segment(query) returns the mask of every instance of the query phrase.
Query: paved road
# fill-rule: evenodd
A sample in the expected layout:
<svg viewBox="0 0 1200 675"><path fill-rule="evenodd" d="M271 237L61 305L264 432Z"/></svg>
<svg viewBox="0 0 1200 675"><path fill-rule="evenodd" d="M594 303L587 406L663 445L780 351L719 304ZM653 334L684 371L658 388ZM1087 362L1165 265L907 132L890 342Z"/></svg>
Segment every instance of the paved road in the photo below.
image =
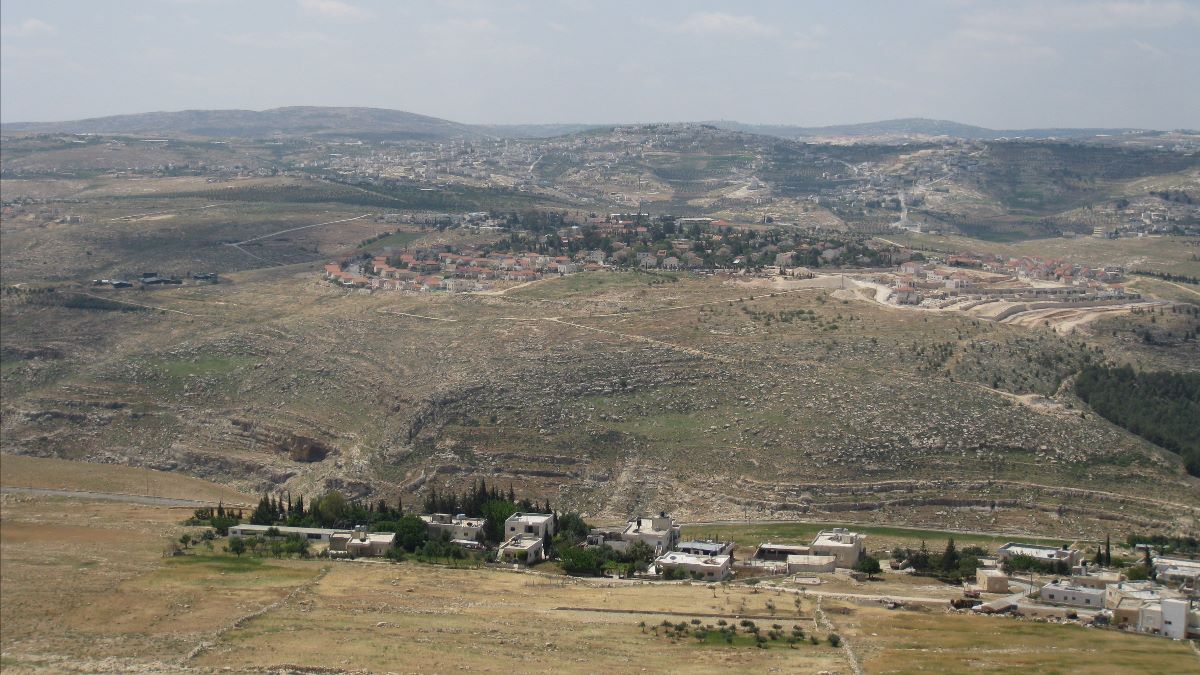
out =
<svg viewBox="0 0 1200 675"><path fill-rule="evenodd" d="M123 502L160 506L197 508L199 507L216 506L215 502L118 493L42 488L4 486L0 488L0 493L10 494L25 494Z"/></svg>

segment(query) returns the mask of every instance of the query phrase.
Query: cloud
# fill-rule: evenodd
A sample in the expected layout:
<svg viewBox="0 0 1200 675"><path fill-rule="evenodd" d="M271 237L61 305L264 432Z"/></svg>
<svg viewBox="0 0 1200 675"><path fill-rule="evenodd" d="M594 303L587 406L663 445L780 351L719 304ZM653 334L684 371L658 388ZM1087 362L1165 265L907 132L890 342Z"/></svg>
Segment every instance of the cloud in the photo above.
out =
<svg viewBox="0 0 1200 675"><path fill-rule="evenodd" d="M248 32L221 36L222 40L229 44L246 47L278 49L293 47L305 47L317 45L328 46L342 44L341 40L327 34L315 31L288 31L275 33Z"/></svg>
<svg viewBox="0 0 1200 675"><path fill-rule="evenodd" d="M303 13L316 17L341 21L355 21L368 18L372 15L366 10L341 0L299 0L299 5Z"/></svg>
<svg viewBox="0 0 1200 675"><path fill-rule="evenodd" d="M968 14L963 19L968 26L993 30L1023 32L1073 32L1168 27L1183 23L1200 24L1200 7L1177 0L1151 1L1131 1L1038 3L1022 6L1005 5L1003 9L981 11Z"/></svg>
<svg viewBox="0 0 1200 675"><path fill-rule="evenodd" d="M809 51L816 50L824 46L823 37L827 34L828 30L823 24L814 24L806 31L797 31L794 35L788 46L794 49L805 51Z"/></svg>
<svg viewBox="0 0 1200 675"><path fill-rule="evenodd" d="M754 17L747 15L735 15L719 12L697 12L688 16L671 30L675 32L704 37L746 38L755 37L772 37L779 33L779 29L764 24Z"/></svg>
<svg viewBox="0 0 1200 675"><path fill-rule="evenodd" d="M1152 57L1160 59L1170 58L1169 54L1164 50L1160 48L1142 41L1135 39L1130 41L1135 49Z"/></svg>
<svg viewBox="0 0 1200 675"><path fill-rule="evenodd" d="M28 18L14 26L4 26L0 29L0 33L5 37L31 37L52 35L57 33L57 28L46 22L36 18Z"/></svg>

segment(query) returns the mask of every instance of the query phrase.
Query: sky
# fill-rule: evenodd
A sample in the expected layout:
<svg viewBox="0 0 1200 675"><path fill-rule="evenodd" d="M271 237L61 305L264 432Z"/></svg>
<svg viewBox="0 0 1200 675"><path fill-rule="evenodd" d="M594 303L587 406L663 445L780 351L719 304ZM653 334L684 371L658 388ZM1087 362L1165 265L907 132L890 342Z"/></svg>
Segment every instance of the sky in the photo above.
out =
<svg viewBox="0 0 1200 675"><path fill-rule="evenodd" d="M0 119L6 122L67 120L118 114L181 109L263 109L292 105L369 106L404 110L469 123L606 123L722 120L812 126L911 117L946 119L998 129L1081 127L1200 128L1200 0L997 1L941 0L826 2L710 2L598 0L451 0L416 2L357 0L72 0L5 0L0 6Z"/></svg>

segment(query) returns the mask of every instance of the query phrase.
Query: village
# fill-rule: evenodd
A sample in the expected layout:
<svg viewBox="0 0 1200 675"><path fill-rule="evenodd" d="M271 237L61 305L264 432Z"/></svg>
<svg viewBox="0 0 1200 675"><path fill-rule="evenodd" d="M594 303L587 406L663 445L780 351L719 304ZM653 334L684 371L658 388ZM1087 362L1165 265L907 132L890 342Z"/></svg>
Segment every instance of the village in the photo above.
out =
<svg viewBox="0 0 1200 675"><path fill-rule="evenodd" d="M892 289L887 301L895 304L940 309L966 310L997 302L1037 302L1036 308L1093 306L1134 302L1141 299L1140 294L1126 289L1121 283L1126 271L1118 267L1091 267L1063 259L1044 259L1026 256L1018 258L960 253L937 259L904 262L888 274L875 277L872 281L885 284ZM1014 306L1016 311L1030 310L1031 306ZM990 318L1003 319L1005 314Z"/></svg>
<svg viewBox="0 0 1200 675"><path fill-rule="evenodd" d="M472 293L584 272L620 272L677 273L776 283L836 274L877 302L893 306L967 313L978 318L999 321L1031 311L1144 305L1140 293L1125 288L1126 269L1115 266L1091 266L1062 258L1012 257L964 252L926 256L883 239L829 232L793 232L774 227L734 226L724 220L621 213L606 216L571 214L537 225L521 222L521 216L471 213L453 222L461 230L506 230L509 237L487 244L435 245L394 248L388 246L332 261L323 268L323 278L342 288L383 291Z"/></svg>
<svg viewBox="0 0 1200 675"><path fill-rule="evenodd" d="M866 532L838 526L820 528L808 541L762 541L754 545L724 537L685 535L685 530L708 533L711 529L681 524L665 512L632 516L624 524L592 527L576 513L560 513L527 500L514 501L483 487L448 503L462 505L478 514L432 512L414 516L381 503L373 507L348 506L333 497L345 515L376 523L348 528L289 526L285 522L308 522L330 508L329 496L318 497L305 512L304 503L265 496L248 523L238 523L242 512L199 510L191 524L212 524L227 530L226 552L281 556L291 552L331 560L415 560L427 564L469 565L554 577L594 577L622 583L739 584L797 594L831 594L893 609L919 608L1112 629L1179 640L1200 637L1200 565L1194 540L1135 536L1118 545L1115 557L1112 542L1047 544L1045 539L1005 542L991 550L975 544L956 548L952 532L943 552L930 551L923 538L919 548L871 549ZM917 598L914 582L924 577L944 591ZM187 542L169 547L170 555L187 555ZM208 530L202 539L211 542L218 535Z"/></svg>

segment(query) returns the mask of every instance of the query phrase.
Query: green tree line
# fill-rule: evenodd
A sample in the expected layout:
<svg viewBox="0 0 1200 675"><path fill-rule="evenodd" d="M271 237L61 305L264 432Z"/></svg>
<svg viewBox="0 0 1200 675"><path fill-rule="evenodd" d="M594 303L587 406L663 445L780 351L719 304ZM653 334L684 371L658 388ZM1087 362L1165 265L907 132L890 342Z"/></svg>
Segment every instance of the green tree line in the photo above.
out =
<svg viewBox="0 0 1200 675"><path fill-rule="evenodd" d="M1181 456L1187 470L1192 475L1200 477L1200 373L1138 372L1128 366L1114 368L1090 366L1082 370L1075 382L1075 393L1099 414L1114 423L1147 440Z"/></svg>

